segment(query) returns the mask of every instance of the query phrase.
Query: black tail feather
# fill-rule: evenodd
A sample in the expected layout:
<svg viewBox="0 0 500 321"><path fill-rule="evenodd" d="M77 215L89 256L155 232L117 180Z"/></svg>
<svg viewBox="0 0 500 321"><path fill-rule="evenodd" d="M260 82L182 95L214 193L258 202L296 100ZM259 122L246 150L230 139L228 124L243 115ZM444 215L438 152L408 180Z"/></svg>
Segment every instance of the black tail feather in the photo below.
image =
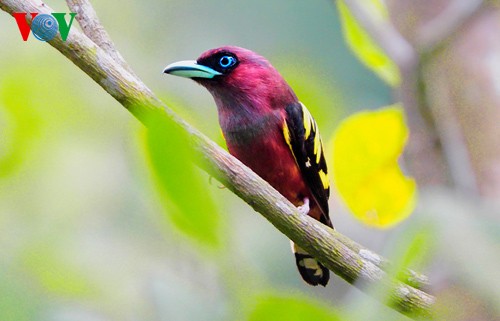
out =
<svg viewBox="0 0 500 321"><path fill-rule="evenodd" d="M292 249L294 253L298 270L304 281L309 284L315 286L319 284L323 286L326 286L329 280L329 270L326 268L313 257L309 254L299 247L292 243Z"/></svg>

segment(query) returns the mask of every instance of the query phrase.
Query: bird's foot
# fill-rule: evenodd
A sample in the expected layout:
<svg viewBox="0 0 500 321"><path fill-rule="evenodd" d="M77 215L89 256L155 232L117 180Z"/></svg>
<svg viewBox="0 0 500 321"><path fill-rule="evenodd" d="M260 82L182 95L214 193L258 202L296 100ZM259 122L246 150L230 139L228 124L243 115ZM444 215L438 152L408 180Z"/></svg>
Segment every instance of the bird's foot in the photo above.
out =
<svg viewBox="0 0 500 321"><path fill-rule="evenodd" d="M303 201L303 205L297 207L299 212L303 215L307 215L309 213L310 209L309 202L309 200L306 196Z"/></svg>

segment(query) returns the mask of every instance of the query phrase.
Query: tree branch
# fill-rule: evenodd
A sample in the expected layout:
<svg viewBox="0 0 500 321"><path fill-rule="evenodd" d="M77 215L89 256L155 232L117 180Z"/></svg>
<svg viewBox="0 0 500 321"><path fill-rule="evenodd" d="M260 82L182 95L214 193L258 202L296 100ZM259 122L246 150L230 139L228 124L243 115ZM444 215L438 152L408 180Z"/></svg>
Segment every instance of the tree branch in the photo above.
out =
<svg viewBox="0 0 500 321"><path fill-rule="evenodd" d="M415 63L417 56L415 51L412 45L396 30L392 24L386 21L374 19L367 9L367 6L358 0L340 0L343 1L357 21L369 34L372 39L376 42L392 61L401 69L406 69L408 65L411 65Z"/></svg>
<svg viewBox="0 0 500 321"><path fill-rule="evenodd" d="M437 133L442 143L441 146L448 165L452 180L456 187L462 192L472 197L476 197L480 196L479 185L467 146L466 142L466 138L461 130L459 121L456 116L445 107L444 102L449 98L446 91L442 91L434 97L433 96L434 90L426 91L424 96L425 104L429 105L432 98L437 102L441 102L438 108L428 108L434 121ZM442 13L421 27L417 34L415 39L416 47L420 55L420 59L424 60L437 52L468 22L469 22L482 10L485 0L470 0L468 1L451 1Z"/></svg>
<svg viewBox="0 0 500 321"><path fill-rule="evenodd" d="M417 33L416 44L418 51L424 54L430 53L440 46L467 22L478 13L484 4L485 0L470 0L466 1L452 1L442 13L422 27Z"/></svg>
<svg viewBox="0 0 500 321"><path fill-rule="evenodd" d="M66 43L58 37L48 42L85 72L143 123L147 126L150 115L166 117L172 125L182 130L189 136L191 144L197 155L197 164L224 184L232 191L259 212L279 230L322 262L325 266L350 283L362 289L368 285L381 286L388 291L389 300L385 304L410 317L429 317L435 300L433 296L400 281L389 278L381 267L386 264L386 260L355 243L348 238L307 216L301 215L291 203L252 171L179 117L165 105L148 89L144 83L111 56L102 48L77 30L72 29ZM38 0L2 0L0 4L0 8L8 13L19 12L28 12L51 13L51 9ZM427 280L420 276L411 280L405 280L406 283L422 285L420 280ZM415 272L408 272L410 276Z"/></svg>
<svg viewBox="0 0 500 321"><path fill-rule="evenodd" d="M76 17L75 17L82 29L83 33L117 62L130 72L134 73L116 48L113 42L105 29L100 22L94 8L88 0L66 0L68 6L71 11L77 13Z"/></svg>
<svg viewBox="0 0 500 321"><path fill-rule="evenodd" d="M100 23L96 13L91 4L88 0L66 0L71 10L78 9L77 19L84 31L84 33L106 52L109 50L113 53L112 58L121 65L129 70L130 69L114 46L114 45L108 34ZM390 269L391 265L389 261L370 251L346 237L343 236L339 239L349 248L362 256L366 260L385 270ZM427 277L409 269L401 274L401 281L409 285L418 289L423 289L429 285L429 281ZM91 27L84 27L86 26L93 26Z"/></svg>
<svg viewBox="0 0 500 321"><path fill-rule="evenodd" d="M446 124L440 123L436 117L436 111L428 110L426 96L419 87L421 65L423 58L437 49L467 21L479 11L485 0L452 1L443 13L419 30L415 47L404 38L396 29L391 22L374 19L360 0L343 0L352 13L370 36L396 64L400 71L402 81L397 94L404 107L409 121L410 131L410 142L406 151L415 165L412 172L420 183L428 183L439 178L445 182L449 180L460 190L477 195L479 194L474 173L463 138L456 129L457 124L453 123L453 119L448 118ZM450 177L441 177L443 171L441 167L447 168ZM439 150L435 147L437 140L441 142Z"/></svg>
<svg viewBox="0 0 500 321"><path fill-rule="evenodd" d="M410 130L409 142L405 150L405 160L408 164L412 173L420 186L437 181L446 181L442 174L442 170L436 164L443 164L443 158L440 150L436 149L437 134L432 126L423 117L420 109L421 105L418 86L419 76L418 72L419 62L419 56L413 47L399 32L391 22L374 18L362 1L358 0L334 0L343 1L357 21L374 41L397 66L401 75L401 83L396 93L398 99L404 107Z"/></svg>

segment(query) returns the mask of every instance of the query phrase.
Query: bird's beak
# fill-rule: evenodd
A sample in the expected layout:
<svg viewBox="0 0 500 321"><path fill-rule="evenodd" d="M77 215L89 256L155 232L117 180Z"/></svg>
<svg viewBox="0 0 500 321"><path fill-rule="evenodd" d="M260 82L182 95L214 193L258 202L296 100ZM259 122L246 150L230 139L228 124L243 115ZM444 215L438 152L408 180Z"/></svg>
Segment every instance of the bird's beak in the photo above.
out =
<svg viewBox="0 0 500 321"><path fill-rule="evenodd" d="M165 73L188 78L205 78L210 79L216 76L221 75L221 73L211 68L199 64L194 60L188 60L184 61L181 61L173 63L169 65L165 68L163 72Z"/></svg>

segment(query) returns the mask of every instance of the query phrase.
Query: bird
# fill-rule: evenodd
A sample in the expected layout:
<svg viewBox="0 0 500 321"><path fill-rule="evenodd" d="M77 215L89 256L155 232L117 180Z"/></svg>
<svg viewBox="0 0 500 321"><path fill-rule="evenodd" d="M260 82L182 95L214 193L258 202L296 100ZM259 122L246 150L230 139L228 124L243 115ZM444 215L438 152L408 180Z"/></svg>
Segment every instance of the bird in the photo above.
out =
<svg viewBox="0 0 500 321"><path fill-rule="evenodd" d="M266 181L298 208L300 212L309 216L332 228L328 204L330 185L324 151L317 123L305 105L300 102L292 89L270 62L260 55L250 50L234 46L225 46L205 51L195 60L185 60L172 63L163 69L164 73L191 79L206 88L213 97L217 107L219 123L229 152ZM326 286L330 278L328 269L303 249L291 242L293 252L298 270L304 281L313 286L319 285Z"/></svg>

